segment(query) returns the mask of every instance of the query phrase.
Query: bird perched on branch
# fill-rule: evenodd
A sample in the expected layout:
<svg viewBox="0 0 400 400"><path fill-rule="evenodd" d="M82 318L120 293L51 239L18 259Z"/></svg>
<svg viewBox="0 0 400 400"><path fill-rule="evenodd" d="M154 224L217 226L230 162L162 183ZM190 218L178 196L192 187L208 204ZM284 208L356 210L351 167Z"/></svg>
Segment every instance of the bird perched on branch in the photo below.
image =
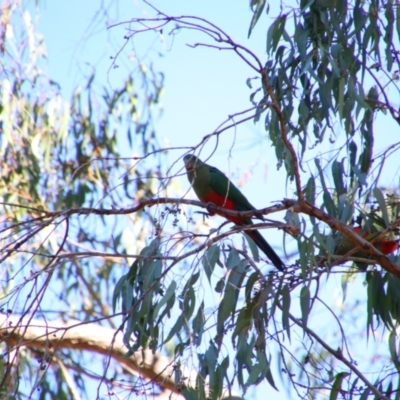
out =
<svg viewBox="0 0 400 400"><path fill-rule="evenodd" d="M233 183L218 169L203 162L198 158L191 154L187 154L183 159L187 173L188 178L198 198L205 203L212 203L217 206L236 211L250 211L255 209L247 199ZM281 259L263 237L258 230L251 230L246 232L271 261L278 270L283 271L285 266ZM250 217L246 217L229 215L219 212L210 212L210 215L219 214L235 224L241 226L248 225L252 225L253 223Z"/></svg>
<svg viewBox="0 0 400 400"><path fill-rule="evenodd" d="M388 237L384 237L372 243L374 247L379 250L382 254L387 255L391 254L400 247L399 240L393 240ZM338 255L344 255L355 248L355 246L347 237L341 236L336 249L335 254ZM357 226L352 228L354 232L361 236L366 240L370 241L380 233L376 228L369 231L367 229L360 226ZM350 256L355 257L369 259L371 258L370 254L365 252L360 248ZM356 266L362 270L366 270L368 264L357 262Z"/></svg>

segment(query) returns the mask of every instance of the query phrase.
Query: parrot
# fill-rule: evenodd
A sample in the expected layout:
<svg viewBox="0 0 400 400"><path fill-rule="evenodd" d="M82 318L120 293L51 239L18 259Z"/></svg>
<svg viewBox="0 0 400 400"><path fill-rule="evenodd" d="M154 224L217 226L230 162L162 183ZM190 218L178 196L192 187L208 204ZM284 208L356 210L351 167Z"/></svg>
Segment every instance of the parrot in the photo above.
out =
<svg viewBox="0 0 400 400"><path fill-rule="evenodd" d="M188 178L199 200L205 203L212 203L216 205L230 210L243 211L255 210L255 208L234 184L218 169L205 163L192 154L186 154L183 159ZM252 230L246 232L252 239L255 243L271 261L278 270L283 272L285 265L273 249L267 242L258 230ZM217 212L210 212L210 215L219 214L235 224L241 226L253 224L251 218L247 217L227 215Z"/></svg>
<svg viewBox="0 0 400 400"><path fill-rule="evenodd" d="M373 245L383 254L387 256L392 253L400 247L399 241L387 238L383 238L379 240L374 242ZM350 251L355 247L353 243L347 238L342 235L339 240L338 245L335 252L336 255L344 255ZM357 226L352 228L354 232L361 236L367 240L371 240L376 237L379 232L368 232L364 227L364 230L361 226ZM363 251L361 248L351 255L352 257L356 257L369 259L371 256ZM357 262L356 264L358 268L362 270L366 270L368 264Z"/></svg>

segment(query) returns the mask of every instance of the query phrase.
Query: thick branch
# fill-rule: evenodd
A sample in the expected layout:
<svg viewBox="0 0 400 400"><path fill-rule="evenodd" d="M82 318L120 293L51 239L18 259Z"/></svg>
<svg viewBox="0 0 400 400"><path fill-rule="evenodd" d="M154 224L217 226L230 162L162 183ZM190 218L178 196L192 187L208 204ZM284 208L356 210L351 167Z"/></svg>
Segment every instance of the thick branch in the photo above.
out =
<svg viewBox="0 0 400 400"><path fill-rule="evenodd" d="M128 370L136 372L145 379L156 383L165 390L169 390L175 393L179 393L179 389L174 380L175 372L174 361L158 353L154 354L149 350L137 351L130 357L124 357L127 351L122 339L124 333L92 323L83 323L72 319L66 323L58 320L51 322L47 324L38 320L31 320L28 326L27 318L20 321L20 317L2 315L0 318L0 335L1 341L6 342L9 346L18 348L22 346L35 349L41 349L54 352L64 349L84 350L101 354L112 357L122 366ZM186 378L183 382L187 385L195 385L196 373L182 366L182 377Z"/></svg>
<svg viewBox="0 0 400 400"><path fill-rule="evenodd" d="M222 207L219 207L212 203L205 203L195 200L191 200L176 198L157 198L139 201L134 207L118 209L113 208L109 209L89 208L84 207L80 208L73 208L61 211L47 211L39 209L29 209L35 214L42 214L42 218L35 218L33 221L40 219L51 218L56 218L62 216L69 216L74 214L85 215L125 215L137 212L147 207L164 204L182 204L191 205L207 209L214 212L232 216L241 216L246 217L266 215L287 209L286 205L276 205L271 207L267 207L259 210L239 211L230 210ZM1 203L10 207L21 207L19 204Z"/></svg>
<svg viewBox="0 0 400 400"><path fill-rule="evenodd" d="M136 373L148 381L156 383L165 391L170 391L175 394L180 395L183 384L187 387L195 387L197 373L180 363L181 379L179 383L175 383L176 364L173 360L159 353L154 353L150 350L139 350L129 357L125 357L127 349L123 342L123 333L119 330L104 327L94 323L85 323L75 320L64 321L58 320L48 323L42 321L30 319L21 319L17 316L8 316L0 313L0 341L7 343L11 351L24 346L35 350L40 349L53 353L63 349L83 350L105 355L112 358L128 371ZM238 394L233 391L224 393L220 399L227 398L231 395L240 400ZM174 396L174 399L182 398Z"/></svg>

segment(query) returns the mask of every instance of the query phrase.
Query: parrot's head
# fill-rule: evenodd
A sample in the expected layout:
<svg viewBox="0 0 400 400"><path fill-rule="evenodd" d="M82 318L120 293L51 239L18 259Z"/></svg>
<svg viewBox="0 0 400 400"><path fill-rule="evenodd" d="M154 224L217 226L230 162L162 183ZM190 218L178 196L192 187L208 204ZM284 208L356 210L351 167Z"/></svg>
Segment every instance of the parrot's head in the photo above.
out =
<svg viewBox="0 0 400 400"><path fill-rule="evenodd" d="M193 154L186 154L183 159L189 181L192 185L197 195L201 189L201 188L206 186L210 179L210 169L208 165L203 162Z"/></svg>
<svg viewBox="0 0 400 400"><path fill-rule="evenodd" d="M183 160L187 171L193 171L194 169L202 164L201 160L192 154L188 154L184 156Z"/></svg>

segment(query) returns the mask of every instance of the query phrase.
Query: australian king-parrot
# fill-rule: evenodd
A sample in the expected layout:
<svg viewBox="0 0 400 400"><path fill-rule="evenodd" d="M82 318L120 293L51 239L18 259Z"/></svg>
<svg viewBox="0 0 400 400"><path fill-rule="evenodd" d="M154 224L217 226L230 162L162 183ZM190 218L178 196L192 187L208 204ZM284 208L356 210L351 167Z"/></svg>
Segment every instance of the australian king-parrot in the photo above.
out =
<svg viewBox="0 0 400 400"><path fill-rule="evenodd" d="M191 154L187 154L183 159L187 173L188 179L192 186L198 198L205 203L212 203L216 205L230 210L243 211L256 210L247 199L235 185L218 169L203 162L198 158ZM251 230L246 232L271 261L278 270L283 271L285 266L281 259L263 237L258 230ZM253 223L250 217L233 216L215 212L237 225L252 225ZM216 213L210 212L211 216Z"/></svg>
<svg viewBox="0 0 400 400"><path fill-rule="evenodd" d="M395 251L400 248L399 240L395 240L388 237L384 237L373 243L373 244L380 252L386 256L391 254ZM338 244L335 251L335 255L344 255L355 248L354 244L345 236L340 236ZM352 228L354 232L361 236L368 241L371 240L379 234L379 231L375 228L369 230L360 226L356 226ZM371 259L371 256L360 248L351 255L353 257L363 258L367 259ZM368 264L358 262L354 263L362 270L366 270Z"/></svg>

